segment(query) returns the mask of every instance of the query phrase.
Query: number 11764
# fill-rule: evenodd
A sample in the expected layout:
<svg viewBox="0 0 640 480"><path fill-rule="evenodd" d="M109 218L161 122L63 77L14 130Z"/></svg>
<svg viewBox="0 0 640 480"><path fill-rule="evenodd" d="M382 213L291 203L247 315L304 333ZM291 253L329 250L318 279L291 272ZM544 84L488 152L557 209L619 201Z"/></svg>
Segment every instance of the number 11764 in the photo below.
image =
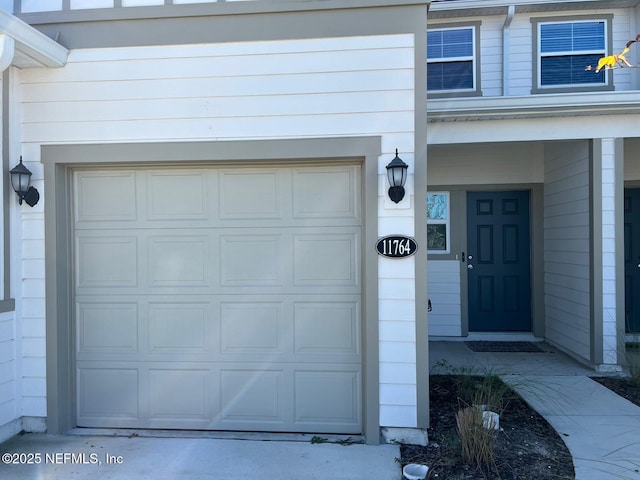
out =
<svg viewBox="0 0 640 480"><path fill-rule="evenodd" d="M389 236L380 239L377 244L377 250L380 255L387 257L405 257L413 255L418 247L414 239L402 236Z"/></svg>

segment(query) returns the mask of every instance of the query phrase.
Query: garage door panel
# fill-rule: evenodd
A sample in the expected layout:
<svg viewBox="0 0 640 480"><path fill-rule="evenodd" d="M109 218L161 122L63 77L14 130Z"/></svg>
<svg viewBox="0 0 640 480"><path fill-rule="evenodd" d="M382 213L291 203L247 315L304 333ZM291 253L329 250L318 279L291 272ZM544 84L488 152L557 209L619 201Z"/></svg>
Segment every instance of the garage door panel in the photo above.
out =
<svg viewBox="0 0 640 480"><path fill-rule="evenodd" d="M294 235L294 285L299 286L326 286L359 287L359 260L357 254L360 242L358 233L322 233Z"/></svg>
<svg viewBox="0 0 640 480"><path fill-rule="evenodd" d="M354 428L360 423L360 372L356 371L345 371L331 370L328 365L326 370L314 371L299 370L295 372L295 424L303 428L318 429L324 428L339 433L352 433Z"/></svg>
<svg viewBox="0 0 640 480"><path fill-rule="evenodd" d="M220 235L220 282L222 286L283 286L284 282L282 271L283 258L282 247L282 235L255 235L248 236L245 231L245 235Z"/></svg>
<svg viewBox="0 0 640 480"><path fill-rule="evenodd" d="M79 236L76 243L77 259L76 263L77 267L77 284L78 288L91 287L120 287L129 288L138 286L138 245L137 238L132 236L113 236L109 237Z"/></svg>
<svg viewBox="0 0 640 480"><path fill-rule="evenodd" d="M287 374L284 370L259 368L253 370L248 368L244 370L222 368L220 375L221 414L220 419L222 428L241 429L254 429L257 424L269 424L271 428L278 430L291 422L287 422L288 400L292 397L287 387Z"/></svg>
<svg viewBox="0 0 640 480"><path fill-rule="evenodd" d="M235 220L282 219L283 215L282 208L282 184L281 179L282 171L277 169L247 169L235 170L221 170L218 174L219 181L218 185L220 201L219 206L219 218L225 220Z"/></svg>
<svg viewBox="0 0 640 480"><path fill-rule="evenodd" d="M138 304L113 302L105 303L94 303L88 302L77 304L77 353L95 353L99 352L117 354L138 352Z"/></svg>
<svg viewBox="0 0 640 480"><path fill-rule="evenodd" d="M210 205L210 199L208 175L206 170L176 171L170 170L168 171L152 171L147 173L146 192L147 197L145 214L146 220L155 221L159 220L184 222L188 220L206 220L211 216ZM176 189L177 184L180 188Z"/></svg>
<svg viewBox="0 0 640 480"><path fill-rule="evenodd" d="M135 171L88 172L75 172L75 194L73 198L76 225L81 228L84 224L96 222L133 221L137 220L136 200L137 191L136 182L136 176Z"/></svg>
<svg viewBox="0 0 640 480"><path fill-rule="evenodd" d="M329 218L333 221L337 218L355 220L359 218L359 211L356 167L351 167L333 166L335 167L311 168L299 168L293 169L292 185L293 189L293 214L296 219Z"/></svg>
<svg viewBox="0 0 640 480"><path fill-rule="evenodd" d="M283 302L271 302L267 303L262 301L255 302L245 298L242 303L234 302L223 302L220 306L220 342L222 354L239 353L279 354L284 353L284 346L288 344L285 331L286 326L283 316Z"/></svg>
<svg viewBox="0 0 640 480"><path fill-rule="evenodd" d="M347 302L328 301L324 302L294 302L294 348L296 354L319 354L338 355L351 354L356 356L359 354L360 336L359 311L358 302ZM357 362L357 358L353 359Z"/></svg>
<svg viewBox="0 0 640 480"><path fill-rule="evenodd" d="M206 303L169 303L155 302L148 305L148 324L147 328L148 352L154 354L171 354L188 355L201 354L206 355L211 353L215 342L214 335L214 328L210 305Z"/></svg>
<svg viewBox="0 0 640 480"><path fill-rule="evenodd" d="M193 369L149 369L149 393L148 397L149 407L149 420L157 425L161 422L166 428L173 421L179 422L188 421L193 426L194 420L196 425L206 425L211 417L212 393L211 385L212 377L210 370L206 369L199 370Z"/></svg>
<svg viewBox="0 0 640 480"><path fill-rule="evenodd" d="M80 426L86 425L103 426L109 425L116 426L135 426L139 418L139 376L138 369L129 366L105 368L85 366L79 362L78 367L78 403L79 407L78 422Z"/></svg>
<svg viewBox="0 0 640 480"><path fill-rule="evenodd" d="M148 240L148 272L149 286L153 287L158 286L162 287L173 286L177 287L192 286L209 286L209 273L206 259L210 257L209 247L209 237L205 235L197 236L175 236L151 236Z"/></svg>

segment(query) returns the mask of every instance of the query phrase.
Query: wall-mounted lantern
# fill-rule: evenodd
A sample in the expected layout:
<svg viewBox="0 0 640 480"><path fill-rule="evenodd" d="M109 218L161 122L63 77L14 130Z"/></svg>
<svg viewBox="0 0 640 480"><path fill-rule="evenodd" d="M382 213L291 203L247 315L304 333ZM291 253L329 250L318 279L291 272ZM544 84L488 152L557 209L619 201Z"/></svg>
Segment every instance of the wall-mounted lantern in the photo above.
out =
<svg viewBox="0 0 640 480"><path fill-rule="evenodd" d="M38 202L40 197L39 193L35 187L30 186L31 172L23 163L21 155L20 158L20 163L9 171L11 178L11 183L14 190L18 196L20 206L24 200L31 207L35 206Z"/></svg>
<svg viewBox="0 0 640 480"><path fill-rule="evenodd" d="M396 157L386 166L388 179L390 187L388 193L389 198L395 203L399 203L404 198L405 192L404 187L407 176L408 165L398 157L398 151L396 148Z"/></svg>

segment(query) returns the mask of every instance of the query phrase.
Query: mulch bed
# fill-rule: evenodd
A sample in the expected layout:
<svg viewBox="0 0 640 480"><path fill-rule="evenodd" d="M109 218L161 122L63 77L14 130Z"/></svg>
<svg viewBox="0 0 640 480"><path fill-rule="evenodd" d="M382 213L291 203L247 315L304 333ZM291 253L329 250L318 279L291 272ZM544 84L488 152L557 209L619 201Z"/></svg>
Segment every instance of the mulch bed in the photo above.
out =
<svg viewBox="0 0 640 480"><path fill-rule="evenodd" d="M459 389L462 383L458 375L431 375L430 380L430 413L429 443L426 447L405 445L401 446L401 466L411 463L425 464L429 466L428 479L464 480L488 479L531 480L542 480L575 479L575 473L572 458L566 446L555 430L548 424L546 420L533 410L513 391L509 390L509 401L500 417L500 430L497 434L495 442L495 464L487 466L480 470L476 467L465 463L461 453L461 445L457 431L455 413L466 405L459 400Z"/></svg>
<svg viewBox="0 0 640 480"><path fill-rule="evenodd" d="M611 390L615 393L640 407L640 386L634 386L628 378L614 377L590 377L595 381Z"/></svg>

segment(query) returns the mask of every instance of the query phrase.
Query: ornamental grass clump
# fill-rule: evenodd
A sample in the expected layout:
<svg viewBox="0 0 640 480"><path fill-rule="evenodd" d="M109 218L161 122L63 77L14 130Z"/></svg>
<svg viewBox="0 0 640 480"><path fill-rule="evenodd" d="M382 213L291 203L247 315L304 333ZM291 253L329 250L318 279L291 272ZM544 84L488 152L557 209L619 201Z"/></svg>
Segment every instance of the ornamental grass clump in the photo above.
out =
<svg viewBox="0 0 640 480"><path fill-rule="evenodd" d="M473 392L472 396L465 398L459 396L461 407L456 414L456 423L462 449L462 456L464 461L482 472L489 470L497 470L495 459L495 445L498 432L498 424L493 423L490 416L485 418L485 413L494 412L502 414L513 395L511 389L494 373L488 373L482 377L467 377L469 384L465 390Z"/></svg>
<svg viewBox="0 0 640 480"><path fill-rule="evenodd" d="M483 470L487 465L495 465L495 449L496 431L492 428L486 428L483 424L483 412L481 408L477 406L470 406L460 409L456 414L456 423L461 442L462 450L462 456L465 461L479 470Z"/></svg>

